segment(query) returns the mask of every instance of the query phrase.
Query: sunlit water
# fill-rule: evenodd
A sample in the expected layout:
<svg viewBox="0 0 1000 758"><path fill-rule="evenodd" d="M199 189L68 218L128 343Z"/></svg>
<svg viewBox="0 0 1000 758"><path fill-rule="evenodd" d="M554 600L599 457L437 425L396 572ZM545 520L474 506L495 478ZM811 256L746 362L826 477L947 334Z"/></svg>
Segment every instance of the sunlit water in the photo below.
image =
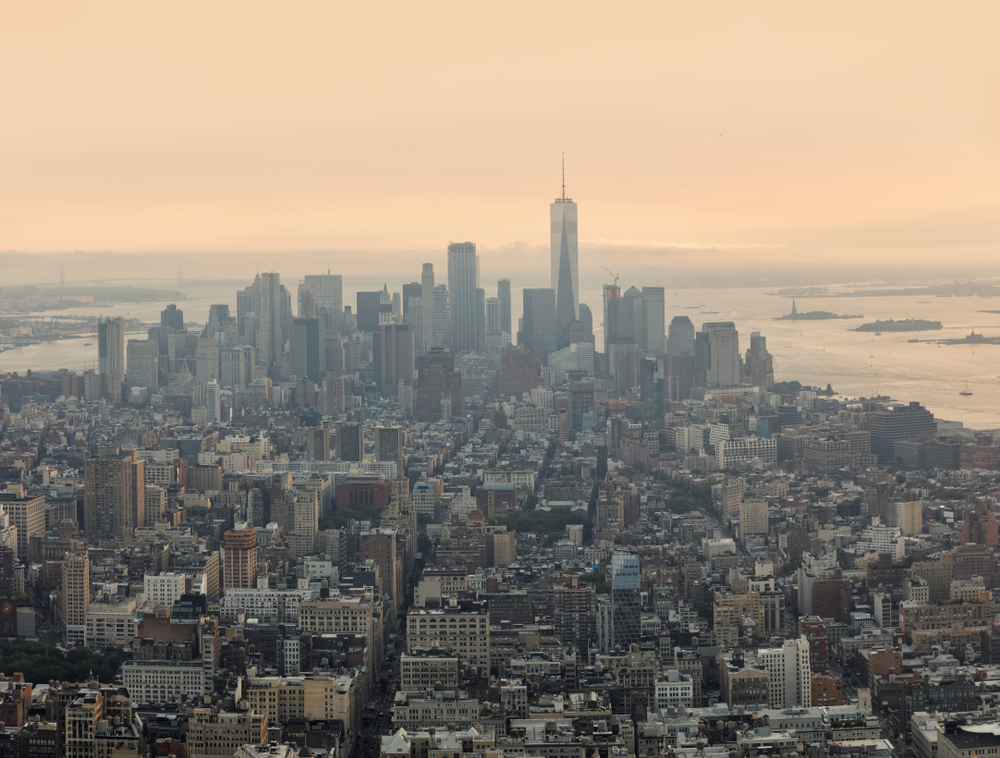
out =
<svg viewBox="0 0 1000 758"><path fill-rule="evenodd" d="M776 378L824 387L829 382L837 392L850 397L883 394L901 401L917 400L925 404L938 418L964 422L966 426L979 429L1000 428L1000 345L968 345L946 346L907 342L910 338L935 339L966 336L973 328L987 336L1000 336L1000 315L977 312L1000 308L1000 299L916 297L832 298L796 298L799 311L826 310L841 314L864 314L864 322L880 319L924 318L943 322L944 330L932 332L884 332L882 337L850 331L863 321L772 321L773 317L790 312L791 299L766 294L768 289L666 289L667 324L674 315L688 315L698 330L705 321L733 320L740 332L743 352L748 346L751 331L764 333L774 360ZM0 353L0 371L51 370L62 368L79 371L97 364L96 338L44 343ZM188 322L205 323L210 303L227 302L235 315L235 289L185 283L188 299L179 303ZM156 322L166 301L100 308L102 314L129 316ZM583 291L583 299L593 311L600 350L602 313L600 291ZM514 324L520 314L520 293L514 288ZM345 291L345 303L353 304L354 291ZM79 309L80 314L97 315L96 309ZM967 383L972 396L960 396ZM294 296L296 282L287 283ZM71 315L63 310L48 315Z"/></svg>

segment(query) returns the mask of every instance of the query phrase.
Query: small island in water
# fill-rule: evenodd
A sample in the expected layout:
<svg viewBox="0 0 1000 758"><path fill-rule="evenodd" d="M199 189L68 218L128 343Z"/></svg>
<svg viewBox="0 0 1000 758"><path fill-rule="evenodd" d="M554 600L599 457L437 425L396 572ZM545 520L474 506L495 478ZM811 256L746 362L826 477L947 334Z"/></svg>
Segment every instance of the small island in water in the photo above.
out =
<svg viewBox="0 0 1000 758"><path fill-rule="evenodd" d="M941 330L942 326L941 322L919 319L915 319L895 320L891 319L885 321L877 320L874 322L863 324L853 331L866 332L899 332L922 331Z"/></svg>
<svg viewBox="0 0 1000 758"><path fill-rule="evenodd" d="M798 313L795 301L793 298L792 308L790 313L785 315L773 318L773 320L822 320L845 319L863 318L863 315L839 315L831 312L823 311L814 311Z"/></svg>

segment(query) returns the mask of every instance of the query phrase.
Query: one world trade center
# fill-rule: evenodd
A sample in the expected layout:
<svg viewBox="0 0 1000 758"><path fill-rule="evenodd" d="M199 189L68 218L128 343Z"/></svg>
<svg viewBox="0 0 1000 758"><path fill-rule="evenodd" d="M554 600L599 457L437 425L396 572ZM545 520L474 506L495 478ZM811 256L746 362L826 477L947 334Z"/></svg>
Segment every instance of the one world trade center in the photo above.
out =
<svg viewBox="0 0 1000 758"><path fill-rule="evenodd" d="M577 204L565 196L565 174L563 166L562 196L556 199L550 206L551 246L551 283L556 295L556 347L561 348L568 344L570 323L579 319L578 239L577 220Z"/></svg>

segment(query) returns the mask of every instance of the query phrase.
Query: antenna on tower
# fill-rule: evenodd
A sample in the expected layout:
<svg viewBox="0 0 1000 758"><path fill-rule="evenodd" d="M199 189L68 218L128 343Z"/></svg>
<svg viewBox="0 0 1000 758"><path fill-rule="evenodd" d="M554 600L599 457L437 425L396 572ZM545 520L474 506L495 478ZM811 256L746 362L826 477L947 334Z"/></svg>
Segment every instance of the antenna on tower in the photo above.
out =
<svg viewBox="0 0 1000 758"><path fill-rule="evenodd" d="M563 150L562 155L562 198L564 201L566 197L565 194L565 154Z"/></svg>

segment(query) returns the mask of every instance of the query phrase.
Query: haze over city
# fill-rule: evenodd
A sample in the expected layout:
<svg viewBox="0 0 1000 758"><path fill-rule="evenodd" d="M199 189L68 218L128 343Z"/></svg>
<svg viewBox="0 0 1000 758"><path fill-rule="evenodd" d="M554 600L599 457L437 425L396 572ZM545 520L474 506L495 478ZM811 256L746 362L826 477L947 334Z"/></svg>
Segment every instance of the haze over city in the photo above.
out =
<svg viewBox="0 0 1000 758"><path fill-rule="evenodd" d="M1000 755L1000 390L1000 302L996 4L529 4L275 4L52 2L0 6L0 503L0 758L971 758Z"/></svg>

